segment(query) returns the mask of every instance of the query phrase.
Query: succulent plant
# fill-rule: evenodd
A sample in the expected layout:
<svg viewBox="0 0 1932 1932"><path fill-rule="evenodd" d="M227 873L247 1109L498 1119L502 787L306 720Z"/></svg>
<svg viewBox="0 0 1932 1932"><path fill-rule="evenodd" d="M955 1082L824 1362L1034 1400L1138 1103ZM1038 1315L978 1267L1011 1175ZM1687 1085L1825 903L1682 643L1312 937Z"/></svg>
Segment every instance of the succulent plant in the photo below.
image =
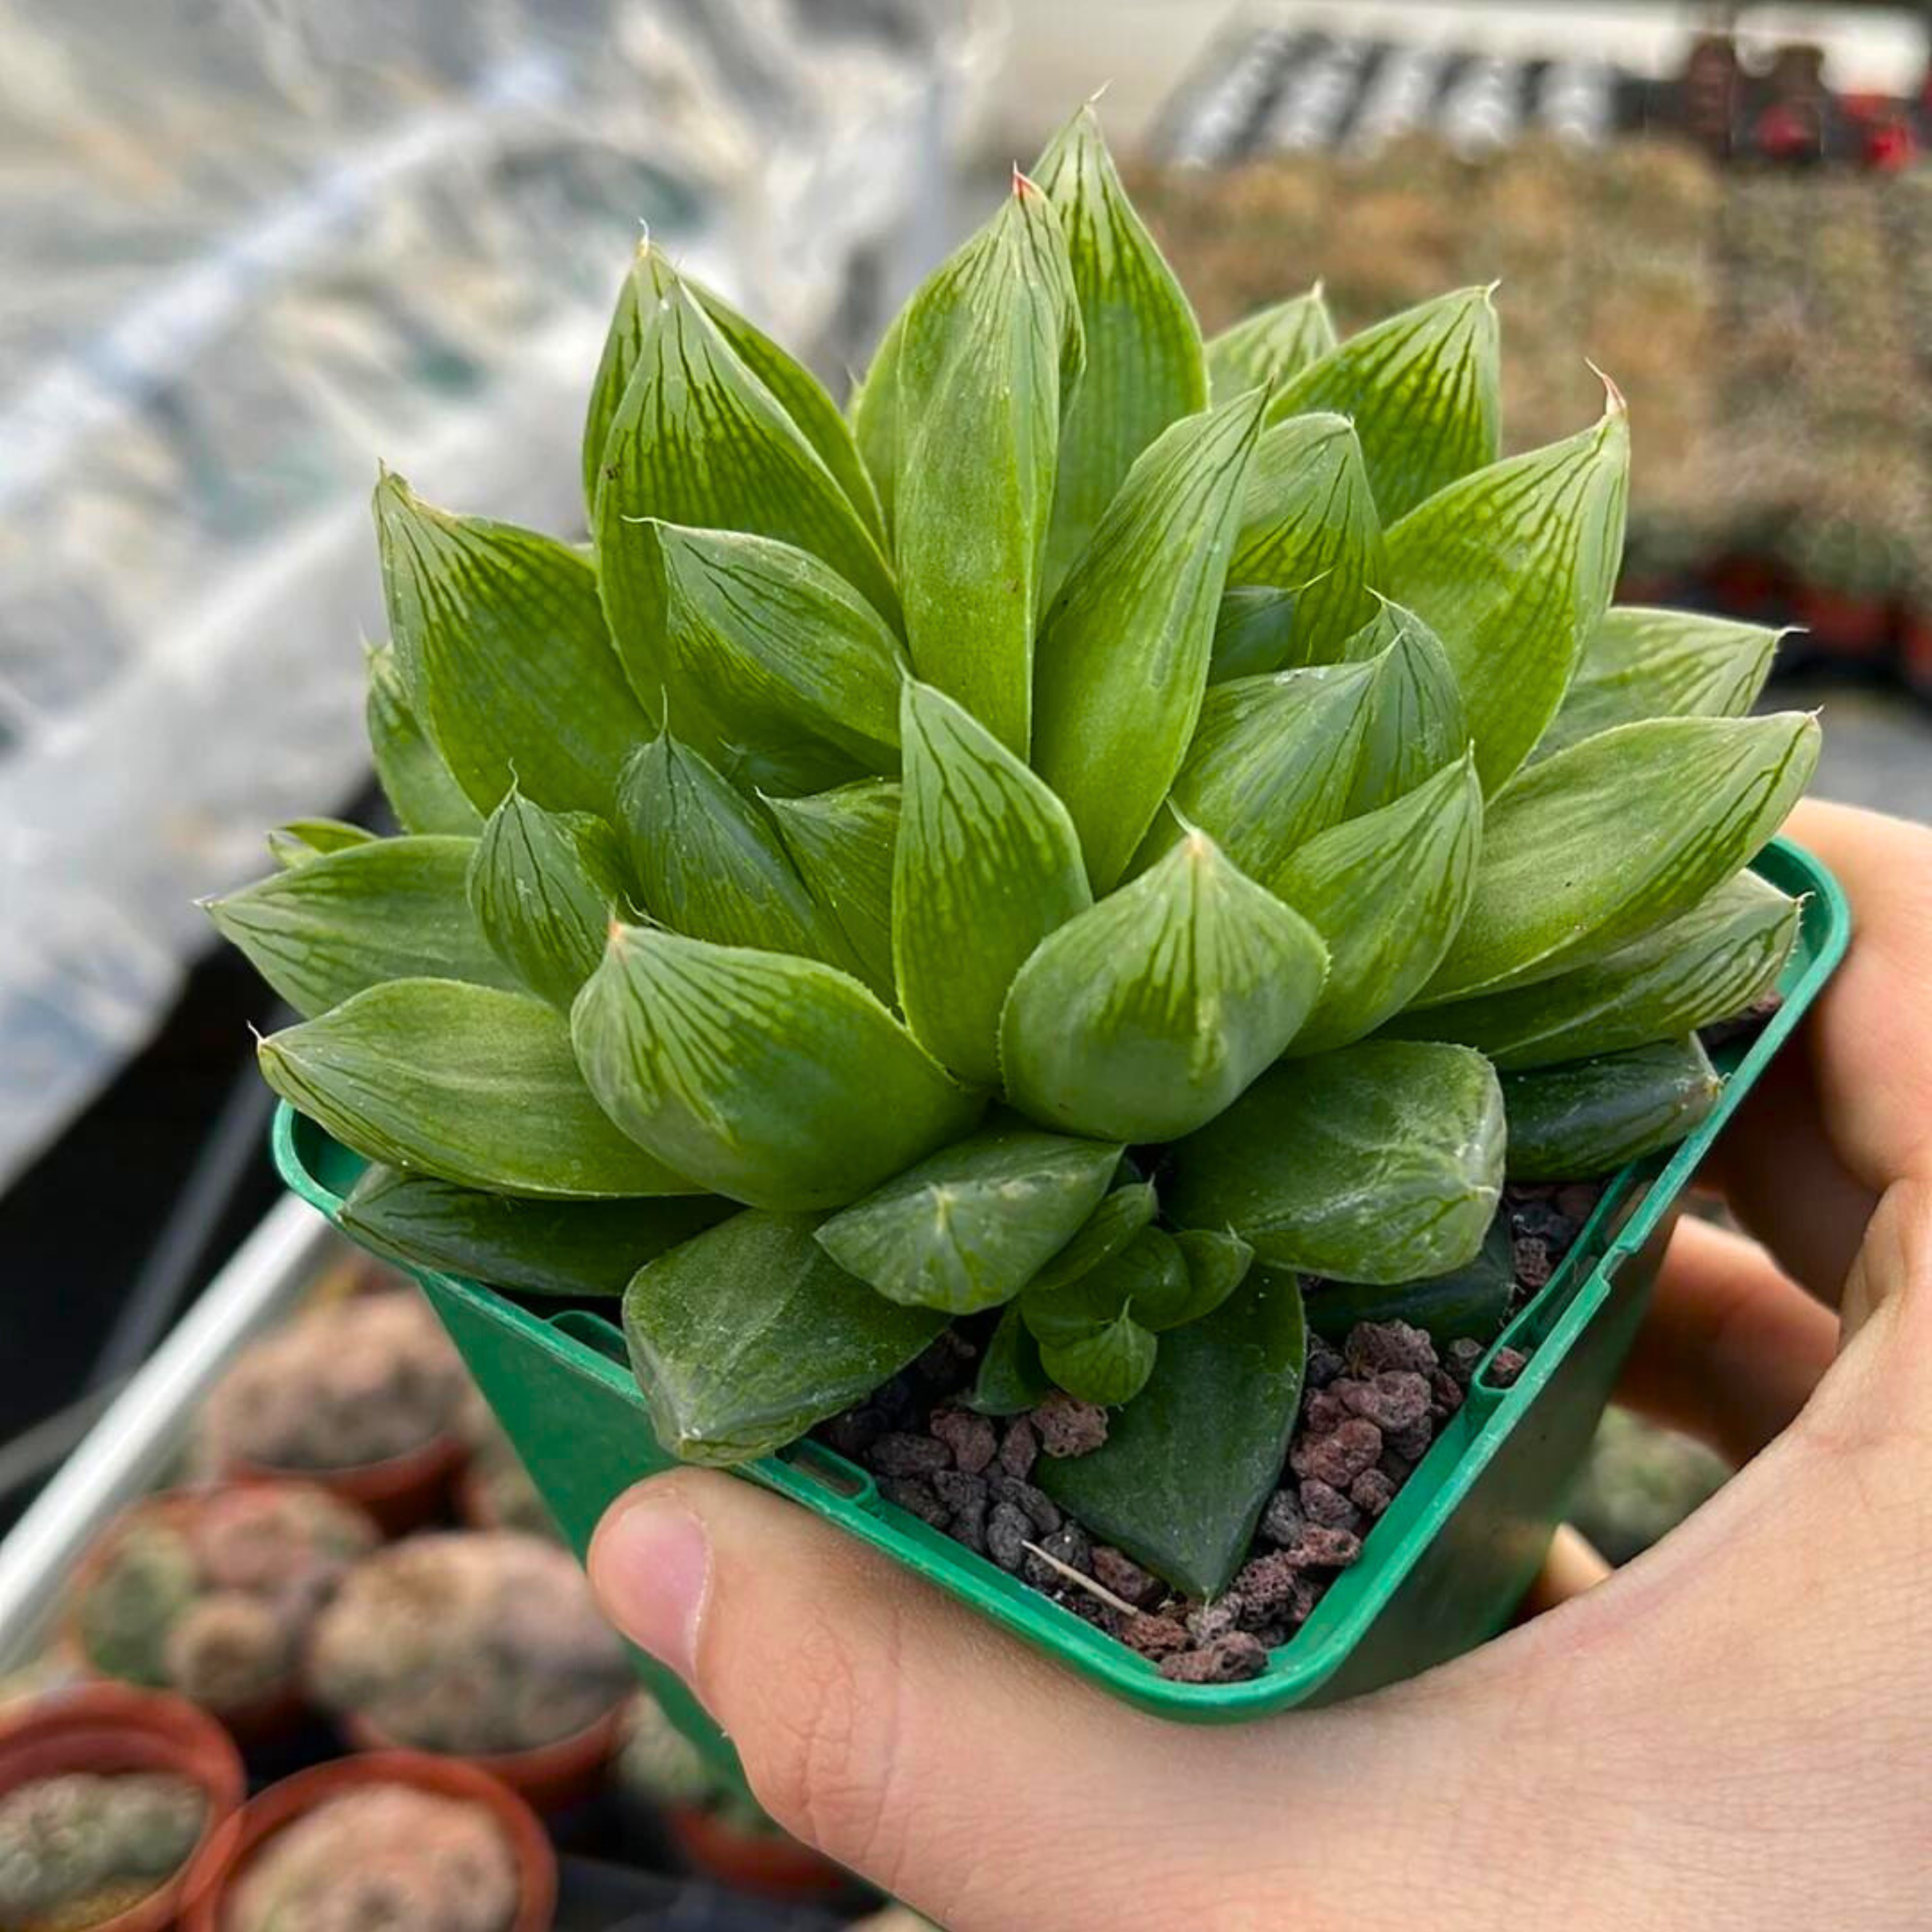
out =
<svg viewBox="0 0 1932 1932"><path fill-rule="evenodd" d="M433 745L447 782L396 794L407 835L325 853L215 904L214 918L307 1018L261 1045L276 1090L380 1168L392 1219L419 1196L418 1259L484 1226L510 1283L551 1246L603 1256L581 1285L626 1279L624 1326L658 1434L679 1456L722 1464L768 1452L874 1390L957 1319L1004 1307L1006 1350L1090 1402L1150 1405L1162 1454L1201 1473L1186 1507L1250 1516L1279 1465L1299 1384L1298 1274L1393 1286L1469 1263L1492 1222L1518 1111L1580 1177L1678 1138L1708 1110L1717 1085L1690 1036L1773 981L1794 931L1792 904L1744 872L1807 782L1818 734L1808 716L1744 717L1768 662L1768 633L1609 607L1623 535L1629 426L1613 386L1598 422L1542 448L1500 458L1498 317L1487 288L1462 289L1335 340L1318 291L1205 344L1086 112L891 324L845 418L785 352L648 246L632 264L593 388L584 447L591 549L428 506L388 476L375 502L392 637L376 721L379 769ZM1244 1402L1258 1432L1237 1457L1219 1426Z"/></svg>
<svg viewBox="0 0 1932 1932"><path fill-rule="evenodd" d="M412 1932L507 1932L519 1905L514 1855L489 1812L476 1804L400 1784L374 1784L334 1797L278 1831L250 1862L236 1882L226 1924L236 1932L363 1932L372 1927L406 1927Z"/></svg>
<svg viewBox="0 0 1932 1932"><path fill-rule="evenodd" d="M200 1839L208 1810L206 1795L191 1780L169 1773L64 1774L32 1780L0 1797L0 1924L36 1932L39 1928L84 1929L123 1912L181 1868Z"/></svg>
<svg viewBox="0 0 1932 1932"><path fill-rule="evenodd" d="M75 1631L89 1666L104 1674L151 1688L169 1688L208 1710L233 1714L271 1696L291 1682L308 1626L352 1562L374 1546L375 1531L362 1513L322 1492L296 1485L261 1483L167 1498L142 1508L110 1538L80 1586L73 1612Z"/></svg>
<svg viewBox="0 0 1932 1932"><path fill-rule="evenodd" d="M610 1712L626 1694L631 1681L620 1643L598 1616L580 1570L555 1544L513 1532L446 1533L416 1538L378 1552L356 1568L316 1624L308 1654L308 1679L317 1702L337 1713L362 1717L388 1741L421 1749L476 1756L529 1749L577 1734Z"/></svg>
<svg viewBox="0 0 1932 1932"><path fill-rule="evenodd" d="M449 1428L467 1383L459 1357L428 1306L413 1292L392 1292L352 1296L311 1310L248 1347L216 1389L207 1407L206 1427L216 1460L284 1471L332 1471L380 1462L421 1448Z"/></svg>

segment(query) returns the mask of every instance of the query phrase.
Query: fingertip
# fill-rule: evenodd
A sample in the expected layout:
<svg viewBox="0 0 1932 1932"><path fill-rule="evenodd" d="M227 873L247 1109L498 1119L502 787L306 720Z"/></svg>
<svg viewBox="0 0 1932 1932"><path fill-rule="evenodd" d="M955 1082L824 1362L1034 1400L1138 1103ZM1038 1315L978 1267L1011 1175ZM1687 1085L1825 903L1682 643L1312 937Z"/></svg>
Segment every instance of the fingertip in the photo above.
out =
<svg viewBox="0 0 1932 1932"><path fill-rule="evenodd" d="M690 1684L694 1682L698 1639L710 1592L712 1544L706 1527L684 1482L676 1476L655 1479L632 1489L613 1504L600 1523L586 1558L586 1571L602 1611L626 1637Z"/></svg>

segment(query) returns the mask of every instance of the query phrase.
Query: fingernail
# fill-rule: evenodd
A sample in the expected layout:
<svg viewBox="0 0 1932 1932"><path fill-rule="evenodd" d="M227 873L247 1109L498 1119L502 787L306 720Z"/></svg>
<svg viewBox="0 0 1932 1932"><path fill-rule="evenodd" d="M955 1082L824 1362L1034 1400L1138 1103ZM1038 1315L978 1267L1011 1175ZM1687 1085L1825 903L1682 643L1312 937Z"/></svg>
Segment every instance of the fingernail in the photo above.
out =
<svg viewBox="0 0 1932 1932"><path fill-rule="evenodd" d="M677 1499L644 1496L623 1505L599 1532L592 1552L591 1579L604 1611L628 1638L689 1683L694 1680L698 1631L709 1582L709 1543L700 1521Z"/></svg>

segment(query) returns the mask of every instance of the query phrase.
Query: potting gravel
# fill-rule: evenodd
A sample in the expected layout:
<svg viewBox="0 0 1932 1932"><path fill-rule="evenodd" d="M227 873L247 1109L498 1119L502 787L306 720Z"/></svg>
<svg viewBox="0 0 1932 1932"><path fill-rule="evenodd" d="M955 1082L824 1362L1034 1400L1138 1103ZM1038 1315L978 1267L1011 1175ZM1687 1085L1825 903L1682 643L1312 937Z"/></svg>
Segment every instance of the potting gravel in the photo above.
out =
<svg viewBox="0 0 1932 1932"><path fill-rule="evenodd" d="M1491 1340L1464 1336L1439 1347L1424 1330L1398 1320L1358 1323L1337 1342L1311 1336L1299 1413L1280 1486L1265 1504L1246 1560L1226 1592L1210 1602L1183 1598L1120 1550L1097 1541L1030 1480L1038 1459L1090 1454L1107 1440L1107 1412L1057 1391L1028 1414L992 1419L957 1405L974 1379L979 1352L974 1328L950 1330L902 1374L818 1432L827 1446L873 1473L881 1496L1155 1662L1162 1677L1185 1683L1226 1683L1256 1677L1306 1620L1336 1576L1360 1558L1366 1538L1463 1400ZM1505 1192L1516 1282L1511 1316L1552 1277L1601 1196L1598 1184L1511 1186ZM1507 1347L1490 1356L1487 1382L1508 1388L1527 1366L1527 1354Z"/></svg>

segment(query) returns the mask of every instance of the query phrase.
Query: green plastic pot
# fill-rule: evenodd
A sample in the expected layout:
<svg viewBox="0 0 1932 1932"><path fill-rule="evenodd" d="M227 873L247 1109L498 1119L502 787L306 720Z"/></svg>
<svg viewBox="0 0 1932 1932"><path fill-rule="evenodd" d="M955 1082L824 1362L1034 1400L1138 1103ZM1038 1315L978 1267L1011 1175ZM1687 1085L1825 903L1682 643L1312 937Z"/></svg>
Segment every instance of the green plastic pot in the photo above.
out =
<svg viewBox="0 0 1932 1932"><path fill-rule="evenodd" d="M1756 862L1760 875L1804 901L1799 938L1781 985L1784 1006L1755 1040L1715 1056L1726 1078L1718 1106L1696 1132L1670 1154L1633 1164L1615 1177L1564 1265L1497 1340L1532 1356L1512 1387L1496 1388L1480 1369L1466 1400L1367 1539L1363 1559L1340 1576L1292 1642L1274 1652L1264 1675L1239 1684L1193 1687L1165 1681L1150 1663L882 1498L869 1474L810 1441L748 1466L740 1473L837 1524L1106 1689L1151 1712L1191 1722L1230 1721L1346 1696L1414 1674L1482 1642L1502 1628L1536 1570L1646 1305L1683 1190L1713 1141L1839 962L1850 936L1850 910L1834 878L1814 856L1780 839ZM575 1310L548 1315L470 1281L422 1270L417 1274L560 1527L581 1555L610 1502L638 1479L672 1466L654 1437L616 1326L599 1314ZM364 1163L284 1106L274 1126L277 1161L290 1187L333 1219ZM640 1658L640 1669L672 1717L721 1765L730 1754L688 1694Z"/></svg>

